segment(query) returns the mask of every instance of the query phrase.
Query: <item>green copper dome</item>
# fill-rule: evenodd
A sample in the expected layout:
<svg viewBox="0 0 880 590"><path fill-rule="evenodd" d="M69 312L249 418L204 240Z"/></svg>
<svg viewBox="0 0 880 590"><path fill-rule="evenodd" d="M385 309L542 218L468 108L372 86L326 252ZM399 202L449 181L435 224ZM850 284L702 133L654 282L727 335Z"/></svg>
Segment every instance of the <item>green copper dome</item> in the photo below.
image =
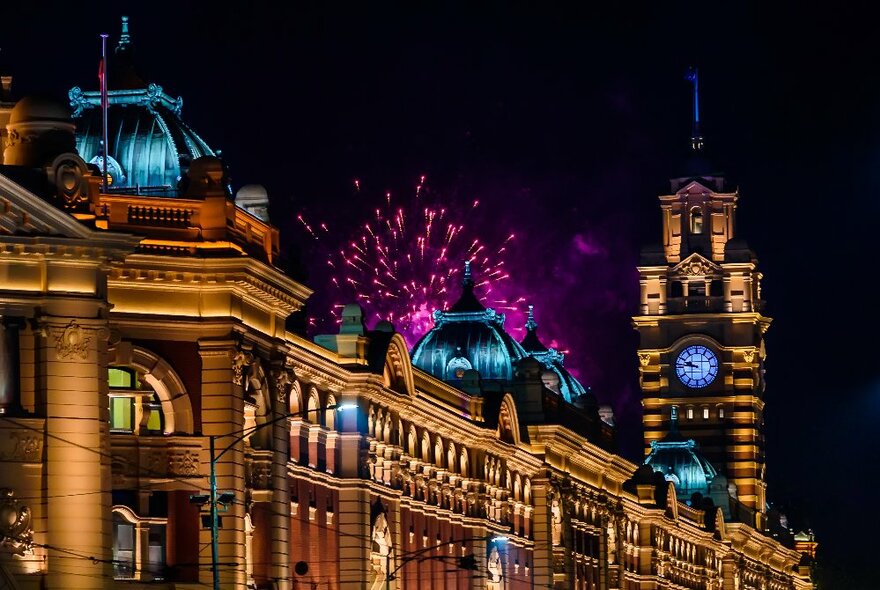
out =
<svg viewBox="0 0 880 590"><path fill-rule="evenodd" d="M203 156L216 156L214 150L181 119L182 97L174 98L164 92L161 86L143 81L134 71L127 17L123 17L122 34L113 55L109 57L107 131L109 147L107 166L111 191L136 192L172 196L176 194L178 181L185 176L191 161ZM74 86L68 93L76 130L77 151L85 161L101 167L102 115L100 89L88 92Z"/></svg>
<svg viewBox="0 0 880 590"><path fill-rule="evenodd" d="M483 380L511 381L514 376L514 363L527 356L526 352L503 328L505 316L481 305L472 291L474 284L468 263L466 264L461 298L447 311L434 311L434 326L413 348L411 354L413 365L446 381L460 380L466 370L475 369Z"/></svg>
<svg viewBox="0 0 880 590"><path fill-rule="evenodd" d="M662 473L668 481L672 481L681 500L688 501L694 493L698 492L705 496L711 495L710 485L718 474L716 470L708 460L700 452L694 440L684 438L677 429L677 408L673 407L670 430L662 441L651 441L651 451L644 463L656 471Z"/></svg>

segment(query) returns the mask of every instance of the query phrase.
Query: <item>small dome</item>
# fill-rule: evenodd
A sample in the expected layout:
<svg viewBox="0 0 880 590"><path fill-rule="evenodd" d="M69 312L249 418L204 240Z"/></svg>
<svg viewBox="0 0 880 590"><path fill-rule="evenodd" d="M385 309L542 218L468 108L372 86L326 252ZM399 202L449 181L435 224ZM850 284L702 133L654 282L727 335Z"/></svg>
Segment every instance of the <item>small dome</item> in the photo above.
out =
<svg viewBox="0 0 880 590"><path fill-rule="evenodd" d="M570 374L564 366L564 354L555 349L546 347L537 336L537 324L535 320L533 306L529 305L528 319L526 325L527 334L520 343L527 354L540 362L545 370L541 377L545 387L564 397L567 401L575 403L587 390L574 376Z"/></svg>
<svg viewBox="0 0 880 590"><path fill-rule="evenodd" d="M237 192L235 198L235 205L260 219L269 223L268 207L269 209L269 200L267 191L264 186L257 184L249 184L240 188Z"/></svg>
<svg viewBox="0 0 880 590"><path fill-rule="evenodd" d="M264 186L257 184L249 184L241 187L236 194L236 203L268 203L268 194L266 189Z"/></svg>
<svg viewBox="0 0 880 590"><path fill-rule="evenodd" d="M20 123L38 122L55 122L68 124L72 126L70 109L62 102L54 98L45 96L28 96L18 101L11 111L9 125Z"/></svg>
<svg viewBox="0 0 880 590"><path fill-rule="evenodd" d="M667 481L672 481L680 498L685 501L689 500L693 494L698 492L706 497L711 493L710 485L717 475L717 471L699 450L695 441L690 439L684 439L678 431L677 422L677 411L674 407L670 429L662 441L651 441L651 451L644 463L663 475Z"/></svg>
<svg viewBox="0 0 880 590"><path fill-rule="evenodd" d="M514 363L527 356L526 352L503 328L505 316L482 306L473 292L473 283L469 266L466 265L461 298L448 311L434 311L434 326L413 348L411 355L413 365L444 380L460 380L469 370L476 370L481 380L496 380L511 381L514 376Z"/></svg>

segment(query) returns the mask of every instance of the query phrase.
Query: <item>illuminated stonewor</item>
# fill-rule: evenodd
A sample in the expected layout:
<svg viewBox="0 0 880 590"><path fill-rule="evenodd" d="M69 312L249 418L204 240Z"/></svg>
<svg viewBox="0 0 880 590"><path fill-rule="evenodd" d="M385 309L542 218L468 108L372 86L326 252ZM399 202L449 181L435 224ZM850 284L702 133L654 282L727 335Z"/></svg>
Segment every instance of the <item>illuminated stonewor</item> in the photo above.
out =
<svg viewBox="0 0 880 590"><path fill-rule="evenodd" d="M312 341L285 328L289 315L302 310L310 291L277 268L279 232L269 224L264 192L252 188L232 198L222 162L209 155L191 161L179 186L166 197L100 192L101 173L75 153L74 128L63 105L32 98L20 100L9 114L9 137L0 171L0 388L0 585L25 590L144 588L191 590L217 585L224 590L367 589L531 590L535 589L652 590L659 588L801 590L813 588L801 554L815 551L813 537L793 539L790 546L730 512L713 489L697 504L647 464L639 466L615 454L613 422L573 380L561 388L561 360L532 337L518 344L505 332L501 316L479 305L466 283L461 301L442 313L413 363L403 338L388 321L369 326L359 305L345 305L339 328ZM692 444L670 435L665 442L672 465L703 469L687 492L717 482ZM202 520L211 474L210 440L215 443L216 481L223 502L214 570L211 522ZM707 352L697 348L682 364L683 375L697 384Z"/></svg>

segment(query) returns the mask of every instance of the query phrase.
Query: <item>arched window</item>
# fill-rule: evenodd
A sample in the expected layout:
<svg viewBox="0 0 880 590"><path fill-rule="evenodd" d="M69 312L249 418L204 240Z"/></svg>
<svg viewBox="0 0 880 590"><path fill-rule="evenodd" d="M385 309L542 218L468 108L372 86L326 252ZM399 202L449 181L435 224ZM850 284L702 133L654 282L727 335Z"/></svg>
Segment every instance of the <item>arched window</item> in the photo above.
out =
<svg viewBox="0 0 880 590"><path fill-rule="evenodd" d="M701 234L703 231L703 216L700 207L696 206L691 208L690 213L690 230L691 234Z"/></svg>
<svg viewBox="0 0 880 590"><path fill-rule="evenodd" d="M327 398L327 408L324 412L324 419L325 425L328 430L335 430L336 426L335 421L336 415L336 411L335 407L336 403L335 397L331 394Z"/></svg>
<svg viewBox="0 0 880 590"><path fill-rule="evenodd" d="M450 443L447 450L447 467L451 473L458 473L457 467L456 463L457 455L454 443Z"/></svg>
<svg viewBox="0 0 880 590"><path fill-rule="evenodd" d="M444 448L442 439L438 435L435 440L434 453L434 458L435 464L439 467L444 467L443 462L444 464Z"/></svg>
<svg viewBox="0 0 880 590"><path fill-rule="evenodd" d="M425 432L423 435L421 449L421 458L424 462L428 463L432 462L431 449L429 435Z"/></svg>
<svg viewBox="0 0 880 590"><path fill-rule="evenodd" d="M307 412L305 416L306 420L313 423L320 423L320 417L317 411L320 406L318 393L316 389L311 389L307 405Z"/></svg>
<svg viewBox="0 0 880 590"><path fill-rule="evenodd" d="M465 477L469 477L469 465L467 449L462 447L460 458L460 471L461 475Z"/></svg>
<svg viewBox="0 0 880 590"><path fill-rule="evenodd" d="M407 442L407 447L406 451L413 457L418 457L417 433L415 427L411 425L409 431Z"/></svg>

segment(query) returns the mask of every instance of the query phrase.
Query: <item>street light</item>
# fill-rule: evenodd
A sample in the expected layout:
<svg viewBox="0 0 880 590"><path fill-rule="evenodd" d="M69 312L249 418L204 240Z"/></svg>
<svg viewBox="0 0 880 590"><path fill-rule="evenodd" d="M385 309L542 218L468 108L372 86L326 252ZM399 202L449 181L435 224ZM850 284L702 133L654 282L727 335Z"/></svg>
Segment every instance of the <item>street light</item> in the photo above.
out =
<svg viewBox="0 0 880 590"><path fill-rule="evenodd" d="M204 494L190 496L190 501L199 504L210 503L211 544L212 552L212 564L213 586L214 590L220 590L218 559L219 550L218 535L219 524L218 509L218 503L227 506L234 500L234 492L225 492L217 496L216 465L220 458L238 443L259 430L263 428L289 418L301 416L310 412L329 410L340 412L358 407L356 403L348 403L332 405L321 408L315 408L299 412L282 414L266 422L244 430L215 456L215 439L229 437L236 432L224 435L209 435L210 463L210 494L207 498Z"/></svg>

